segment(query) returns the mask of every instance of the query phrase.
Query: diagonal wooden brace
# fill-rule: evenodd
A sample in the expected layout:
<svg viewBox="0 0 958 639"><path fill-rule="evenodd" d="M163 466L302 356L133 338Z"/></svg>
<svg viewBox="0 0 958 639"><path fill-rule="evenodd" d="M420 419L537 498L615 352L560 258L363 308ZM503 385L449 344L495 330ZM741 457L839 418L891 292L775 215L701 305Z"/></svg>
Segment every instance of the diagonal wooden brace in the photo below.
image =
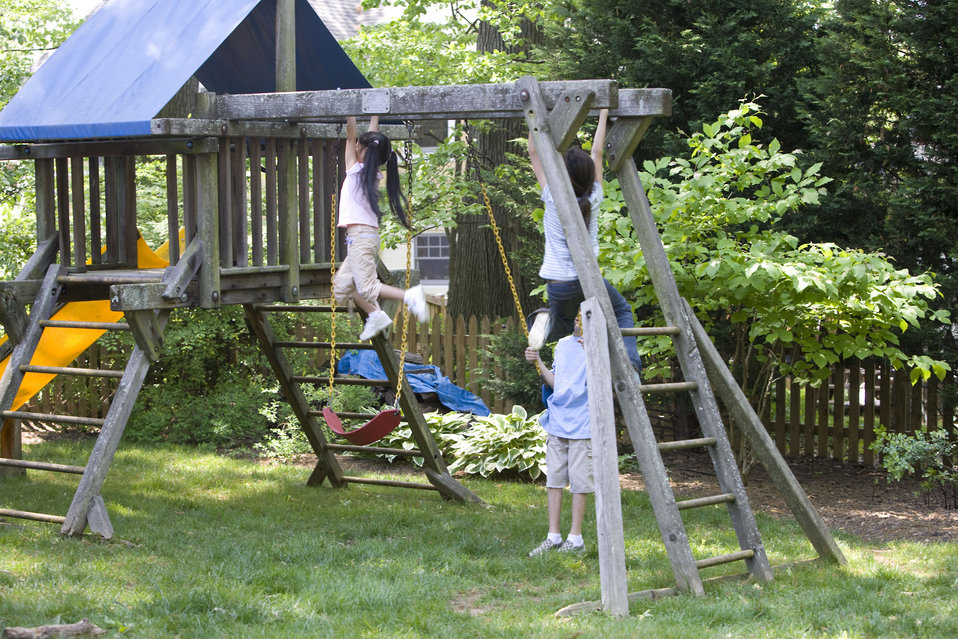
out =
<svg viewBox="0 0 958 639"><path fill-rule="evenodd" d="M576 137L578 130L587 117L595 98L595 91L581 89L567 91L558 100L549 117L550 126L553 143L560 153L568 149Z"/></svg>
<svg viewBox="0 0 958 639"><path fill-rule="evenodd" d="M127 311L124 313L137 345L144 353L151 363L158 362L162 345L164 340L163 331L164 322L162 322L157 311L150 309L146 310Z"/></svg>
<svg viewBox="0 0 958 639"><path fill-rule="evenodd" d="M187 285L197 274L203 262L203 241L196 237L189 245L175 266L166 268L163 278L163 282L166 286L162 294L163 299L178 299L185 301L186 289Z"/></svg>

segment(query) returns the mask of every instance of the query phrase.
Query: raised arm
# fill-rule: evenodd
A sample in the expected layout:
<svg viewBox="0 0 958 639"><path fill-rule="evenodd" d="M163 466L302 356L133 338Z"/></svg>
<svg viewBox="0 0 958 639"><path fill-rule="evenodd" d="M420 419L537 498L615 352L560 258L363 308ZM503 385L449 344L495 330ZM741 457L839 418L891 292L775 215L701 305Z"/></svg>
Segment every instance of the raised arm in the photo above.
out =
<svg viewBox="0 0 958 639"><path fill-rule="evenodd" d="M545 384L551 388L554 388L555 380L554 373L544 364L539 355L539 351L532 347L528 347L525 352L525 359L530 362L536 364L542 380Z"/></svg>
<svg viewBox="0 0 958 639"><path fill-rule="evenodd" d="M345 168L349 169L359 161L357 146L358 134L356 116L350 116L347 118L346 131L346 141L344 154Z"/></svg>
<svg viewBox="0 0 958 639"><path fill-rule="evenodd" d="M591 155L595 168L595 178L596 182L602 182L603 178L603 157L607 127L608 113L608 109L600 109L599 119L592 145Z"/></svg>
<svg viewBox="0 0 958 639"><path fill-rule="evenodd" d="M528 142L528 150L534 174L541 188L545 187L547 183L546 177L536 148L532 131L530 130Z"/></svg>

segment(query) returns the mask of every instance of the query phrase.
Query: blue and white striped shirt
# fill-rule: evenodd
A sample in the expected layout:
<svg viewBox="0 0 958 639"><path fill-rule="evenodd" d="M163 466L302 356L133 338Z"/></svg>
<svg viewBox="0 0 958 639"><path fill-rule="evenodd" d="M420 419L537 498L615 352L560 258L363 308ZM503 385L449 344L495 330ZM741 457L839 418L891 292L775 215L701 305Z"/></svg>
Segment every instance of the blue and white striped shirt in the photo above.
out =
<svg viewBox="0 0 958 639"><path fill-rule="evenodd" d="M578 276L568 247L563 229L549 185L545 184L541 197L544 204L544 216L543 221L545 240L545 247L542 265L539 272L540 277L547 280L570 281L577 280ZM589 196L591 211L588 231L594 254L598 255L599 248L597 239L599 210L603 195L602 183L598 181Z"/></svg>

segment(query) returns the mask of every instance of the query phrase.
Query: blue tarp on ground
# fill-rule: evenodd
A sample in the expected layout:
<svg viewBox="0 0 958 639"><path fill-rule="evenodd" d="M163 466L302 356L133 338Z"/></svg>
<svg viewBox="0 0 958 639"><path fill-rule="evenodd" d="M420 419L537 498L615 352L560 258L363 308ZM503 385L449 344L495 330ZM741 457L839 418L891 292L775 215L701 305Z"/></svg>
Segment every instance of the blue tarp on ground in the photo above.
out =
<svg viewBox="0 0 958 639"><path fill-rule="evenodd" d="M449 378L442 375L438 367L410 363L404 363L405 377L414 393L435 393L442 404L455 411L471 413L480 416L486 416L491 413L482 400L472 393L453 384ZM375 352L370 350L350 350L338 361L337 370L340 374L356 375L368 379L386 379L386 373Z"/></svg>
<svg viewBox="0 0 958 639"><path fill-rule="evenodd" d="M89 139L150 135L150 122L194 74L208 90L217 93L254 93L275 91L275 34L276 0L112 0L87 20L44 63L0 113L0 141L23 141ZM306 90L370 87L368 83L323 24L307 0L296 0L297 89Z"/></svg>

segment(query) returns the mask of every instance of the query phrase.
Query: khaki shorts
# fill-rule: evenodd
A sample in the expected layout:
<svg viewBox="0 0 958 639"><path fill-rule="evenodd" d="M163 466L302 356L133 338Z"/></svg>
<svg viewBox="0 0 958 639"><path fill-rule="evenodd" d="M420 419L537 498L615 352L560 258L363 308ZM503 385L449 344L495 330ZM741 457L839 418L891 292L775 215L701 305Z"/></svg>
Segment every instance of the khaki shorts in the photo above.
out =
<svg viewBox="0 0 958 639"><path fill-rule="evenodd" d="M564 488L568 484L571 493L594 493L593 469L591 443L591 439L568 439L548 434L547 439L546 462L547 488Z"/></svg>
<svg viewBox="0 0 958 639"><path fill-rule="evenodd" d="M378 298L383 285L377 275L377 259L380 248L379 231L374 227L363 225L350 225L346 231L347 256L333 278L332 287L338 302L342 303L354 293L358 293L360 297L378 307Z"/></svg>

